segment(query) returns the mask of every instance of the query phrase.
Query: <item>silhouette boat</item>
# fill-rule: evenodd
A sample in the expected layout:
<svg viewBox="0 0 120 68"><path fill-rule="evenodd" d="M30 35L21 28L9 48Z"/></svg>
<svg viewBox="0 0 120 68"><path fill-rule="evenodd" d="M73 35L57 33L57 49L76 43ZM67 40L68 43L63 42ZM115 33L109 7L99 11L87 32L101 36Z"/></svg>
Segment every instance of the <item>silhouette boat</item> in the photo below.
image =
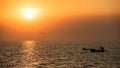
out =
<svg viewBox="0 0 120 68"><path fill-rule="evenodd" d="M89 48L83 48L83 50L89 50L91 52L105 52L104 47L100 46L100 49L95 49L91 48L87 49Z"/></svg>

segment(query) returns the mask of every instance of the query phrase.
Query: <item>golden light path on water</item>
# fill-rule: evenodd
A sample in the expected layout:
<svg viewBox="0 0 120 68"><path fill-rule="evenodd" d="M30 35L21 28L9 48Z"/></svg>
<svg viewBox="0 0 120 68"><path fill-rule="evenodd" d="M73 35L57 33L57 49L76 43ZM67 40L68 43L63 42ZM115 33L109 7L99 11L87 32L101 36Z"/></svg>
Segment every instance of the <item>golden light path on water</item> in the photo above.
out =
<svg viewBox="0 0 120 68"><path fill-rule="evenodd" d="M21 63L20 68L21 66L27 68L27 67L31 67L34 68L34 66L39 64L36 59L37 57L36 58L37 53L36 55L35 50L36 42L34 41L23 41L21 50L21 54L23 54L22 58L21 56L22 64ZM39 62L40 62L40 61L39 60Z"/></svg>

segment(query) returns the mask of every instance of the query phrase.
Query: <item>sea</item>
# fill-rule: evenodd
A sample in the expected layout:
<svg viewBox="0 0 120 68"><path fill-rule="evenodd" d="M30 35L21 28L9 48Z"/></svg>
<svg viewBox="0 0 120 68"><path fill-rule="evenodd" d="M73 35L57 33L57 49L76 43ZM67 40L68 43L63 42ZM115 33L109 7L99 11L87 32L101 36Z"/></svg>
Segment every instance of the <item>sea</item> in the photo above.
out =
<svg viewBox="0 0 120 68"><path fill-rule="evenodd" d="M66 42L59 41L55 42L49 42L33 41L29 40L31 41L0 41L0 68L120 68L120 41L88 41ZM103 46L105 50L105 52L91 52L88 50L83 50L83 48L89 48L100 49L100 46Z"/></svg>

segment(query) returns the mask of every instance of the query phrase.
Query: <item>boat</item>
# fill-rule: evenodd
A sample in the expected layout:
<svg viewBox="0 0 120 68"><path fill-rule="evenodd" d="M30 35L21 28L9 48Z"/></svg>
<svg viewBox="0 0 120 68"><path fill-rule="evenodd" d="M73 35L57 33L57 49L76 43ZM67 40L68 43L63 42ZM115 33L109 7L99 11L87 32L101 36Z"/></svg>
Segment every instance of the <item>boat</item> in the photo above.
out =
<svg viewBox="0 0 120 68"><path fill-rule="evenodd" d="M89 50L91 52L105 52L104 47L100 46L100 49L96 49L90 48L83 48L83 50Z"/></svg>

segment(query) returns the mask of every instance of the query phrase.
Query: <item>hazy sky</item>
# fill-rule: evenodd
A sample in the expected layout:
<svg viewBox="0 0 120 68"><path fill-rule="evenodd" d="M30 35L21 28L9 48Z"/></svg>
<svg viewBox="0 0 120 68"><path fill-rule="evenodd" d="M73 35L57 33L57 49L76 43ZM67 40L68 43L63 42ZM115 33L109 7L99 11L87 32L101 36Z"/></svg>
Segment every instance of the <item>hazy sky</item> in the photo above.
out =
<svg viewBox="0 0 120 68"><path fill-rule="evenodd" d="M118 18L120 17L119 15L120 13L120 0L0 0L0 25L1 39L9 40L16 39L14 40L25 39L29 39L52 40L52 39L57 40L61 39L63 40L67 39L74 40L89 38L93 37L98 38L112 38L117 36L117 25L119 22ZM37 9L36 15L33 18L29 19L25 18L23 15L22 8L28 8ZM40 33L44 33L44 35L42 34Z"/></svg>
<svg viewBox="0 0 120 68"><path fill-rule="evenodd" d="M34 8L43 9L45 14L48 15L57 16L64 15L62 16L71 15L77 15L92 14L109 14L120 13L120 8L119 6L120 0L1 0L0 3L0 7L1 11L5 11L17 13L17 11L21 8ZM5 16L5 14L2 15Z"/></svg>

